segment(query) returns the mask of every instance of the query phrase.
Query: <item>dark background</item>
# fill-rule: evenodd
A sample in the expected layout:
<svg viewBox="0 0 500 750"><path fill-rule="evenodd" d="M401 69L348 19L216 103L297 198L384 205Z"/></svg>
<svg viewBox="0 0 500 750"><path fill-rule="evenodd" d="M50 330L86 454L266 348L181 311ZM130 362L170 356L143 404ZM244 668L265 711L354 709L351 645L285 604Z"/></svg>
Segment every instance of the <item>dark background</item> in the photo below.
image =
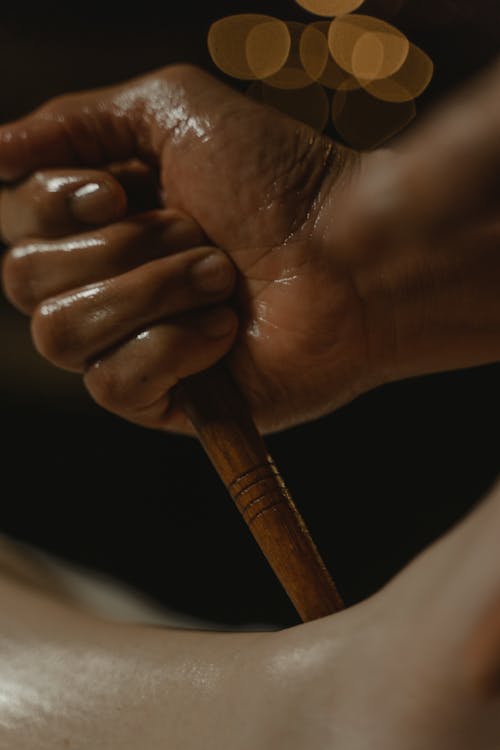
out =
<svg viewBox="0 0 500 750"><path fill-rule="evenodd" d="M198 444L193 440L156 433L127 424L94 406L77 377L56 371L31 350L28 322L0 297L0 327L3 355L0 377L0 413L3 430L2 492L0 530L70 559L115 575L172 608L230 625L259 623L294 624L299 620ZM375 592L409 560L469 510L495 480L499 466L496 432L499 423L498 364L463 372L441 374L387 386L365 396L323 420L268 437L267 443L344 597L350 605ZM116 82L175 61L195 62L217 75L205 48L208 25L222 16L238 12L266 12L286 19L311 20L292 0L207 3L202 10L185 3L180 7L164 3L162 12L146 1L130 12L105 3L85 5L85 11L62 10L49 3L29 19L14 10L0 13L1 122L18 117L55 94ZM436 80L419 102L420 114L496 55L498 35L457 18L450 25L413 25L404 13L395 20L436 60Z"/></svg>

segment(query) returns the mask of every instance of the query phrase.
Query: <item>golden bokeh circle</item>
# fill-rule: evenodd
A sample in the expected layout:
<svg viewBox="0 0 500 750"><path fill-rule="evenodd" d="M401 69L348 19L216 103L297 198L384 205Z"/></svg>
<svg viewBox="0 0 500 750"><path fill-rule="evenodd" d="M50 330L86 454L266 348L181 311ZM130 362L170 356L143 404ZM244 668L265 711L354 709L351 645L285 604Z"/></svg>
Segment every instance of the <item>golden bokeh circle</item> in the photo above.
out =
<svg viewBox="0 0 500 750"><path fill-rule="evenodd" d="M331 55L338 65L348 73L357 77L355 66L363 71L363 78L370 80L382 79L395 74L404 64L408 56L410 48L410 43L406 36L394 26L380 19L369 16L356 14L336 18L331 23L328 34L328 42ZM381 49L383 52L381 60Z"/></svg>
<svg viewBox="0 0 500 750"><path fill-rule="evenodd" d="M330 116L338 135L354 148L364 150L375 148L393 138L411 122L416 114L415 99L422 94L431 82L434 72L433 62L425 52L409 42L404 33L383 20L360 14L349 14L364 3L357 0L297 0L301 6L319 15L338 16L330 20L320 20L307 24L292 21L286 22L265 14L241 14L225 17L212 24L208 34L208 48L213 61L225 73L233 77L254 82L248 89L248 94L255 99L313 127L319 133L324 129ZM336 92L330 105L327 88Z"/></svg>
<svg viewBox="0 0 500 750"><path fill-rule="evenodd" d="M373 96L387 102L400 102L409 101L418 97L427 89L434 75L434 65L431 59L423 50L412 44L407 59L401 69L392 76L381 80L361 81L364 88Z"/></svg>
<svg viewBox="0 0 500 750"><path fill-rule="evenodd" d="M355 44L352 53L352 72L355 77L362 80L373 80L379 78L379 74L384 64L385 50L383 42L380 35L369 31L360 35Z"/></svg>
<svg viewBox="0 0 500 750"><path fill-rule="evenodd" d="M327 21L318 21L310 24L304 29L300 43L300 54L303 67L311 78L327 88L336 90L341 87L360 88L360 84L357 80L338 65L331 55L328 45L328 33L331 22Z"/></svg>
<svg viewBox="0 0 500 750"><path fill-rule="evenodd" d="M279 71L272 75L265 78L265 82L270 86L282 89L300 89L311 85L315 81L305 69L301 57L301 51L300 46L303 33L306 28L305 24L293 21L286 22L291 41L289 54L284 64Z"/></svg>
<svg viewBox="0 0 500 750"><path fill-rule="evenodd" d="M255 80L263 70L265 76L275 73L288 57L290 42L288 30L284 22L271 16L262 14L239 14L225 17L213 23L210 27L207 40L209 52L214 63L223 73L242 80ZM252 67L249 63L247 52L247 43L249 39L253 40L250 46ZM272 44L263 45L263 39L268 41L271 37L275 40ZM264 27L262 31L258 31L260 27Z"/></svg>
<svg viewBox="0 0 500 750"><path fill-rule="evenodd" d="M318 81L324 73L328 62L331 58L328 46L328 41L326 36L316 24L309 24L303 31L299 45L299 52L301 61L304 68L313 81Z"/></svg>
<svg viewBox="0 0 500 750"><path fill-rule="evenodd" d="M285 64L290 54L291 38L289 30L285 22L276 19L256 24L249 32L246 39L245 52L248 66L258 79L266 78L278 72Z"/></svg>
<svg viewBox="0 0 500 750"><path fill-rule="evenodd" d="M306 10L318 16L333 17L351 13L363 5L366 0L296 0L299 5Z"/></svg>

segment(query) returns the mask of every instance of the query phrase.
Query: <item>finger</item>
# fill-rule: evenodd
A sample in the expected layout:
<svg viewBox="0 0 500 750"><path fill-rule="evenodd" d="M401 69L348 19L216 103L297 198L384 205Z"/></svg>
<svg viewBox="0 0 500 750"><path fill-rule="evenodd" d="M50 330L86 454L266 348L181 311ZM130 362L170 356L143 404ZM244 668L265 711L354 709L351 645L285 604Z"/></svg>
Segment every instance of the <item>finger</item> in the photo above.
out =
<svg viewBox="0 0 500 750"><path fill-rule="evenodd" d="M65 369L80 371L103 352L157 321L220 302L231 294L235 279L234 265L222 251L209 247L201 247L151 262L117 277L76 289L48 300L37 308L32 319L32 335L38 351L51 362Z"/></svg>
<svg viewBox="0 0 500 750"><path fill-rule="evenodd" d="M240 217L254 210L257 202L269 216L268 195L283 195L285 203L273 199L271 213L275 212L286 237L293 215L297 226L306 219L308 199L304 198L304 212L297 215L296 194L322 195L330 179L335 179L351 156L349 151L293 119L254 101L199 69L188 65L177 65L165 68L117 86L61 97L50 102L23 119L0 127L0 179L12 182L35 170L55 166L94 166L136 159L159 168L162 205L186 209L206 231L214 242L226 246L228 233L232 234L235 248L245 231ZM258 239L260 243L274 242L276 231L272 222L264 221ZM213 212L215 206L234 205L223 221Z"/></svg>
<svg viewBox="0 0 500 750"><path fill-rule="evenodd" d="M126 214L127 206L127 197L122 185L110 174L103 171L87 170L58 170L40 171L18 185L4 188L0 196L0 229L2 240L10 245L28 236L50 237L66 235L81 231L91 225L101 225L117 220Z"/></svg>
<svg viewBox="0 0 500 750"><path fill-rule="evenodd" d="M231 308L218 306L194 315L187 315L170 322L163 322L143 331L102 356L86 370L84 377L85 385L95 401L109 411L145 427L157 428L168 427L170 420L171 390L179 380L210 367L228 352L234 340L237 328L237 316Z"/></svg>
<svg viewBox="0 0 500 750"><path fill-rule="evenodd" d="M292 163L293 159L285 145L289 142L297 148L297 122L275 111L271 111L224 84L197 67L189 65L172 65L118 85L57 97L25 117L0 127L0 179L9 182L20 179L38 170L53 167L95 167L139 159L154 169L172 169L175 179L185 178L186 165L196 164L197 175L203 174L203 170L216 168L222 146L234 146L226 129L237 108L242 121L254 115L255 128L269 135L274 120L283 132L276 137L286 150L285 159ZM224 174L223 184L228 184L230 194L241 187L243 176L235 171ZM255 171L255 159L251 152L256 134L251 131L248 146L248 168ZM315 131L303 126L309 146ZM192 155L201 143L205 144L202 157ZM192 192L194 175L188 168L189 186ZM170 158L176 148L181 158L177 161ZM325 160L330 154L330 143L325 151ZM269 187L265 181L261 189ZM162 196L163 205L168 196Z"/></svg>
<svg viewBox="0 0 500 750"><path fill-rule="evenodd" d="M196 222L186 215L173 210L151 212L115 223L98 231L88 232L55 240L33 240L15 246L5 254L3 265L3 283L6 296L21 311L30 315L44 300L70 290L117 276L153 260L194 247L202 245L206 238Z"/></svg>
<svg viewBox="0 0 500 750"><path fill-rule="evenodd" d="M500 65L496 65L485 75L448 103L399 144L395 152L372 160L372 166L365 171L343 211L339 213L339 222L334 231L338 239L342 238L352 245L358 244L361 235L395 240L434 236L453 230L489 212L496 203L500 192L500 101L497 94L500 83Z"/></svg>

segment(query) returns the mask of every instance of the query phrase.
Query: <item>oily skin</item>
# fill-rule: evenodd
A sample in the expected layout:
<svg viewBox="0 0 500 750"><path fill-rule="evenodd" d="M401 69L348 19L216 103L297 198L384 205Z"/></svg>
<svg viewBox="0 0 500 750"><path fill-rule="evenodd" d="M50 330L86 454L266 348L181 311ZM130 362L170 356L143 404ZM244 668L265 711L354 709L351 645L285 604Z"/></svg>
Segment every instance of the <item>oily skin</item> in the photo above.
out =
<svg viewBox="0 0 500 750"><path fill-rule="evenodd" d="M137 745L138 731L145 747L206 747L213 737L214 748L229 742L234 747L275 747L285 739L289 748L340 747L344 750L390 748L445 750L466 747L490 748L499 742L498 699L490 693L491 675L484 680L481 668L470 668L471 642L484 631L485 618L496 610L498 595L498 548L496 530L499 520L498 490L469 520L427 553L375 598L338 616L278 634L243 636L250 664L242 660L235 671L244 676L243 684L233 682L228 694L224 661L234 662L235 648L223 636L220 653L212 641L196 642L163 640L164 632L146 648L150 630L123 629L123 643L113 625L106 635L102 623L84 623L5 583L2 597L7 603L2 625L9 656L8 683L11 701L4 714L7 747L32 747L32 722L15 720L23 710L25 719L42 694L46 694L48 666L53 670L49 680L55 693L35 714L42 743L51 748L71 737L80 736L92 746ZM103 682L83 672L76 695L68 690L68 674L81 674L81 662L74 656L83 652L91 663L105 663ZM147 658L145 667L130 644L138 637L151 662L169 664L173 652L181 660L166 668L157 694L154 689L156 673ZM131 697L123 693L123 683L137 685L137 695L147 697L130 711L130 723L112 721ZM227 695L234 697L240 687L241 702L227 718ZM190 738L184 727L192 724L193 711L200 720ZM213 717L220 717L220 696L224 696L224 718L214 726ZM107 704L99 691L103 683L112 699ZM205 648L216 654L217 666L207 658ZM35 693L27 695L26 684L36 684ZM54 649L47 660L47 639ZM85 710L89 710L93 721L85 722ZM60 622L65 633L60 634L54 622ZM63 705L65 725L58 711ZM105 655L95 647L104 644ZM185 652L196 655L195 664ZM197 710L202 703L209 711ZM497 641L493 639L496 660ZM22 657L28 652L29 664Z"/></svg>
<svg viewBox="0 0 500 750"><path fill-rule="evenodd" d="M58 98L20 121L0 128L0 176L16 184L4 190L0 206L0 224L5 241L14 246L3 262L4 289L13 303L32 316L33 337L38 350L56 365L84 373L86 385L98 404L145 426L187 431L185 418L172 399L173 387L179 379L212 364L225 355L262 431L281 429L325 414L370 388L397 378L495 361L499 355L500 316L496 302L500 273L498 223L490 217L474 217L462 232L389 241L378 229L377 201L366 199L371 174L387 175L394 164L407 163L415 145L360 157L294 121L245 98L199 70L175 65L119 86ZM96 167L139 158L159 172L158 201L165 208L190 215L203 234L193 235L190 252L176 253L175 242L166 242L165 257L154 259L130 221L148 222L127 210L128 186L111 168L99 173ZM190 263L210 246L219 247L221 287L210 295L195 293L188 280ZM202 323L207 312L216 317L217 338L209 337ZM99 187L86 194L75 219L75 191L90 185ZM137 238L127 262L123 248L128 232ZM399 180L397 196L403 194L410 181ZM112 224L101 228L107 211ZM60 171L59 164L80 165Z"/></svg>
<svg viewBox="0 0 500 750"><path fill-rule="evenodd" d="M248 397L261 430L276 429L312 417L324 409L324 401L342 403L366 388L365 334L361 306L349 275L337 272L327 253L312 241L314 223L326 185L338 181L354 155L295 122L248 100L200 71L176 66L112 89L59 100L42 108L27 125L31 135L24 139L25 125L20 123L11 139L9 125L1 130L1 173L8 180L20 180L29 172L55 164L113 162L139 156L143 161L160 166L160 191L164 206L190 214L212 243L226 252L239 273L235 308L239 319L239 336L231 354L231 369ZM101 321L117 299L113 289L109 296L88 297L71 299L63 308L38 304L33 317L34 340L40 352L61 366L79 370L93 358L94 351L69 352L72 343L77 350L87 331L68 344L64 331L86 326L80 312L85 309L86 320ZM33 275L53 273L50 267L34 261L17 248L4 261L4 287L11 301L23 308L19 293L33 269ZM128 406L109 394L112 377L102 356L98 358L98 370L86 374L87 385L98 402L123 414ZM152 322L140 316L136 331L120 330L120 342L131 334L146 334L144 346L149 350L147 324L188 312L188 301L158 312ZM156 426L185 430L184 416L174 408L165 416L165 398L158 392L159 409L152 419ZM82 141L78 120L91 106L107 112L102 123L95 119L96 131ZM16 196L4 197L1 218L5 240L19 244L21 237L12 231L8 215L16 212ZM236 326L226 336L223 350L213 348L203 360L206 367L228 352L235 341ZM189 366L168 373L168 385L187 373ZM39 181L24 187L25 196L43 180L39 172L27 180ZM144 267L135 271L135 288L143 286ZM209 301L222 301L232 290L229 283L224 296ZM104 351L113 347L104 336ZM96 299L95 315L91 311L92 299ZM333 320L336 340L330 335Z"/></svg>
<svg viewBox="0 0 500 750"><path fill-rule="evenodd" d="M293 750L463 750L492 750L500 740L500 693L490 687L498 682L498 639L484 638L484 624L498 608L500 597L498 572L500 561L497 532L500 521L500 493L498 486L469 517L415 560L385 588L365 602L336 615L282 631L267 633L219 633L158 628L106 621L85 613L49 594L0 574L2 669L0 675L0 748L59 750L70 747L134 750L139 745L146 750L200 750L230 747L235 750L269 750L285 746Z"/></svg>
<svg viewBox="0 0 500 750"><path fill-rule="evenodd" d="M213 244L226 252L239 273L236 306L239 319L239 339L230 356L233 372L249 398L261 429L277 429L313 416L324 408L324 400L342 403L366 388L365 333L360 303L349 276L337 272L328 255L319 247L313 249L312 231L326 183L337 182L353 155L295 122L251 102L199 71L184 66L171 68L113 89L60 100L41 109L30 122L28 138L23 123L13 127L17 135L6 126L0 134L0 171L6 180L21 179L29 172L53 164L112 162L138 156L161 167L160 191L165 206L190 214ZM41 353L62 366L80 370L89 352L68 355L64 329L74 330L81 318L81 296L61 308L41 306L34 311L33 327L35 342ZM17 250L4 261L4 285L8 297L22 308L18 294L30 272L26 270L22 251ZM99 402L116 410L116 403L107 398L109 379L101 357L98 371L87 375L87 385ZM96 130L82 141L78 120L91 106L107 112L102 122L95 120ZM166 419L164 400L154 418L155 425L184 430L184 416L173 408ZM15 213L15 197L4 198L0 219L6 241L19 243L21 238L10 230L9 213ZM94 321L111 308L117 295L97 294L95 316L89 311L93 300L87 296L86 315ZM207 366L229 351L236 335L235 324L225 338L224 350L213 348L203 362ZM196 307L193 299L158 312L154 323ZM120 342L124 335L148 333L148 320L141 318L136 332L120 330ZM146 266L135 271L136 289L142 285ZM190 368L168 374L170 384ZM33 274L52 272L39 263ZM330 334L332 320L335 325L335 342ZM105 336L104 350L113 345ZM39 171L31 180L43 180ZM74 344L87 337L85 330ZM35 188L31 182L24 194ZM229 282L225 296L232 291Z"/></svg>

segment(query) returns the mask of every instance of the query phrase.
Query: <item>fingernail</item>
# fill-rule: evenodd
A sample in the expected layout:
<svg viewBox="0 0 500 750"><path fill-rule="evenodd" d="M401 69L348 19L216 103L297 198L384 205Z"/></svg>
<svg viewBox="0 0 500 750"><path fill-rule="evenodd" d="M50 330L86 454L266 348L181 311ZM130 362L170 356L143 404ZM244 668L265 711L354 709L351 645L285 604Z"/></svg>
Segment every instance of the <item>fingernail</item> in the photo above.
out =
<svg viewBox="0 0 500 750"><path fill-rule="evenodd" d="M222 292L230 286L234 278L234 270L230 262L222 252L212 252L201 260L195 263L191 269L191 277L194 284L200 291L211 293Z"/></svg>
<svg viewBox="0 0 500 750"><path fill-rule="evenodd" d="M235 316L233 311L228 308L217 308L219 309L212 310L204 314L201 320L201 327L204 333L210 338L221 338L226 336L234 330L235 324Z"/></svg>
<svg viewBox="0 0 500 750"><path fill-rule="evenodd" d="M87 224L103 224L118 218L121 207L118 198L108 186L103 183L92 182L81 186L70 195L70 208L74 217L80 222Z"/></svg>

